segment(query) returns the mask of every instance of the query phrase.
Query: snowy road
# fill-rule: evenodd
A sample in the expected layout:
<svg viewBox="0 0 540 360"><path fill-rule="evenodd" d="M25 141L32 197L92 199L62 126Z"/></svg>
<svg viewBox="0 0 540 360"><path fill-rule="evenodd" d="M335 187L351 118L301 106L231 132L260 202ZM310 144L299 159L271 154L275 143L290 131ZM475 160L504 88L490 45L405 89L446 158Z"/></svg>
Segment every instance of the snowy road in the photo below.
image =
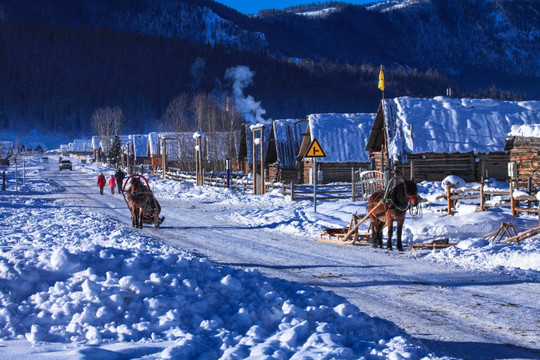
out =
<svg viewBox="0 0 540 360"><path fill-rule="evenodd" d="M215 204L159 199L166 219L161 229L145 226L144 232L166 243L207 257L216 263L248 269L257 269L266 275L318 286L345 297L367 314L387 320L395 324L436 352L462 358L486 359L491 358L540 358L539 345L537 341L540 330L540 286L537 282L520 280L491 273L467 272L453 266L437 264L421 259L414 259L402 253L377 250L364 246L348 247L317 242L310 238L297 238L263 226L247 226L226 221L235 210L234 206L217 208ZM69 206L87 207L106 214L128 226L131 222L126 205L121 195L100 195L95 184L95 176L77 172L59 171L52 165L45 175L65 189L64 195Z"/></svg>

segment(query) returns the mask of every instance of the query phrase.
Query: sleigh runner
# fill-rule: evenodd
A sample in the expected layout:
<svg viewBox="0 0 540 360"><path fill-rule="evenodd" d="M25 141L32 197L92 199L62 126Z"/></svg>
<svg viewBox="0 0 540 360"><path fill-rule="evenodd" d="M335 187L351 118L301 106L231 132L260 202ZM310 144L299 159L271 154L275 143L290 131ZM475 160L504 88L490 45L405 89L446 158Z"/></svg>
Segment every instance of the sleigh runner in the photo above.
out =
<svg viewBox="0 0 540 360"><path fill-rule="evenodd" d="M134 227L136 222L134 218L134 210L133 201L129 201L126 195L128 193L131 191L130 189L126 190L126 187L130 180L137 179L143 179L146 185L145 188L143 185L144 191L139 192L136 196L142 196L146 197L146 201L142 213L142 223L147 224L153 224L155 228L159 228L159 227L166 217L160 217L161 207L151 190L147 180L144 176L137 174L133 174L127 178L124 182L122 189L122 194L130 212L132 217L132 220ZM131 195L132 199L134 196L132 193Z"/></svg>

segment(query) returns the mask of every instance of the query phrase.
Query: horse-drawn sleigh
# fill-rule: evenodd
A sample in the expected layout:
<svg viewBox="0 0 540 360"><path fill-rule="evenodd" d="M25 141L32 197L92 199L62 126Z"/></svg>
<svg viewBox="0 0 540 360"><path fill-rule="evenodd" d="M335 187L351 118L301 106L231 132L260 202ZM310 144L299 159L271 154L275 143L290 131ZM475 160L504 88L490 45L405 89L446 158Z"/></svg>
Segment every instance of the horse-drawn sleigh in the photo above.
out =
<svg viewBox="0 0 540 360"><path fill-rule="evenodd" d="M149 224L153 224L157 229L166 218L159 216L161 211L161 206L153 194L148 183L148 182L144 176L138 174L134 174L125 179L122 189L122 193L125 201L131 213L133 227L142 228L144 223ZM144 179L145 184L142 183L141 179ZM129 188L125 189L129 182Z"/></svg>
<svg viewBox="0 0 540 360"><path fill-rule="evenodd" d="M376 191L369 197L367 209L369 213L362 217L354 214L350 224L348 228L338 229L326 229L321 233L317 241L349 245L353 245L358 242L372 243L374 247L382 248L382 230L386 225L388 228L388 238L386 247L392 251L393 222L397 222L397 239L396 246L398 250L403 251L402 240L402 229L405 217L406 211L416 209L419 203L417 196L417 187L414 181L407 180L402 177L395 177L390 180L385 191ZM362 223L369 219L371 223L367 232L359 232L359 228Z"/></svg>

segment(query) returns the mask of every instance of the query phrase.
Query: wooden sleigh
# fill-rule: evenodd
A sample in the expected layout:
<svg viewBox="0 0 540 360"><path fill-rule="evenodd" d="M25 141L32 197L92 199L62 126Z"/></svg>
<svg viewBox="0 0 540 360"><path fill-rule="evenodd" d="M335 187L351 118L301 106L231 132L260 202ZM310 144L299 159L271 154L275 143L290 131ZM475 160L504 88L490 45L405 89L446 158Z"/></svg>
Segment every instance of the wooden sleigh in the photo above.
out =
<svg viewBox="0 0 540 360"><path fill-rule="evenodd" d="M448 238L444 238L440 239L436 239L430 242L420 243L414 243L409 245L412 247L412 250L422 250L427 249L431 250L442 249L457 245L457 243L450 243Z"/></svg>
<svg viewBox="0 0 540 360"><path fill-rule="evenodd" d="M134 174L125 179L121 192L131 214L132 211L131 206L129 202L126 197L126 187L130 179L134 177L137 177L144 180L149 196L143 216L142 220L143 224L147 224L154 225L157 229L161 224L165 218L159 216L161 211L161 207L151 190L147 180L144 176L138 174ZM133 221L133 215L132 218Z"/></svg>
<svg viewBox="0 0 540 360"><path fill-rule="evenodd" d="M318 241L329 243L334 243L344 245L352 245L359 243L367 244L372 242L371 225L369 227L367 232L359 232L359 226L367 220L380 203L379 203L367 214L362 217L353 213L349 226L344 228L332 228L324 229L319 235Z"/></svg>

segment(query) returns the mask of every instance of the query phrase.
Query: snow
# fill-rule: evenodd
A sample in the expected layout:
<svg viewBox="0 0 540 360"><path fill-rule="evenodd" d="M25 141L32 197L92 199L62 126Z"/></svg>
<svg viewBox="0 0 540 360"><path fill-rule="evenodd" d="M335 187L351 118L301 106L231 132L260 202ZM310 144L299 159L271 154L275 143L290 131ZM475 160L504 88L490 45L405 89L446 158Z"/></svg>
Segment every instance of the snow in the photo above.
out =
<svg viewBox="0 0 540 360"><path fill-rule="evenodd" d="M540 101L498 101L490 99L456 99L439 96L432 99L405 97L384 100L384 108L388 145L389 156L394 159L400 159L406 153L412 154L431 153L464 153L468 152L485 153L504 151L504 141L507 134L511 131L512 127L524 125L533 126L540 124Z"/></svg>
<svg viewBox="0 0 540 360"><path fill-rule="evenodd" d="M532 124L530 125L520 125L522 126L516 125L512 126L510 131L507 136L511 136L528 137L540 138L540 124Z"/></svg>
<svg viewBox="0 0 540 360"><path fill-rule="evenodd" d="M107 209L126 208L118 195L99 195L93 179L98 172L113 173L114 169L92 164L81 164L73 157L74 171L58 173L55 161L43 165L38 156L26 159L25 185L19 184L16 194L13 166L7 171L7 190L0 193L0 342L3 358L66 358L215 359L307 359L399 359L444 358L444 354L435 352L390 321L372 316L333 291L265 275L261 271L214 263L208 258L166 243L155 236L164 229L146 228L142 231L130 227L129 220L120 221ZM440 182L423 182L418 185L421 196L429 200L422 217L411 222L409 214L404 229L404 243L408 244L446 235L459 245L445 250L405 253L398 259L408 262L407 274L414 275L421 261L432 262L434 267L450 264L468 272L488 272L490 277L509 276L517 282L527 282L532 291L537 288L540 275L540 235L518 244L490 243L481 237L497 228L501 221L512 221L519 230L537 225L538 219L529 215L514 219L505 207L482 213L471 211L472 203L458 203L456 216L442 216L444 201L435 199L444 192ZM194 207L203 207L230 227L252 228L247 233L256 240L267 230L277 237L299 236L313 240L322 228L348 225L351 214L366 207L366 203L346 200L320 202L314 214L311 201L291 202L278 191L256 196L222 188L196 187L190 182L176 182L148 176L156 197L169 207L166 224L188 215L172 208L175 203L189 202ZM538 302L522 293L526 306L519 310L525 320L529 309L538 315ZM539 344L538 324L529 324L528 341ZM305 247L314 251L326 245L313 241L303 241ZM67 185L79 180L90 188L66 189ZM188 225L176 237L178 241L195 228ZM501 310L497 315L500 321L514 321ZM96 207L81 206L89 197ZM490 188L504 188L506 183L492 183ZM473 352L478 343L462 344ZM426 292L427 301L436 302L436 298ZM225 241L209 235L212 243ZM508 291L505 286L499 286L501 295ZM396 259L388 255L388 266ZM335 275L326 273L329 282ZM444 278L431 277L436 283ZM335 274L346 268L335 268Z"/></svg>
<svg viewBox="0 0 540 360"><path fill-rule="evenodd" d="M309 17L324 17L329 15L337 11L337 8L333 7L329 7L331 8L326 8L319 10L312 11L296 12L297 15L301 15Z"/></svg>
<svg viewBox="0 0 540 360"><path fill-rule="evenodd" d="M369 154L366 150L366 143L371 131L375 115L370 113L355 113L351 114L330 113L326 114L313 114L308 116L311 140L316 138L328 157L319 159L320 162L340 163L347 162L369 162Z"/></svg>

